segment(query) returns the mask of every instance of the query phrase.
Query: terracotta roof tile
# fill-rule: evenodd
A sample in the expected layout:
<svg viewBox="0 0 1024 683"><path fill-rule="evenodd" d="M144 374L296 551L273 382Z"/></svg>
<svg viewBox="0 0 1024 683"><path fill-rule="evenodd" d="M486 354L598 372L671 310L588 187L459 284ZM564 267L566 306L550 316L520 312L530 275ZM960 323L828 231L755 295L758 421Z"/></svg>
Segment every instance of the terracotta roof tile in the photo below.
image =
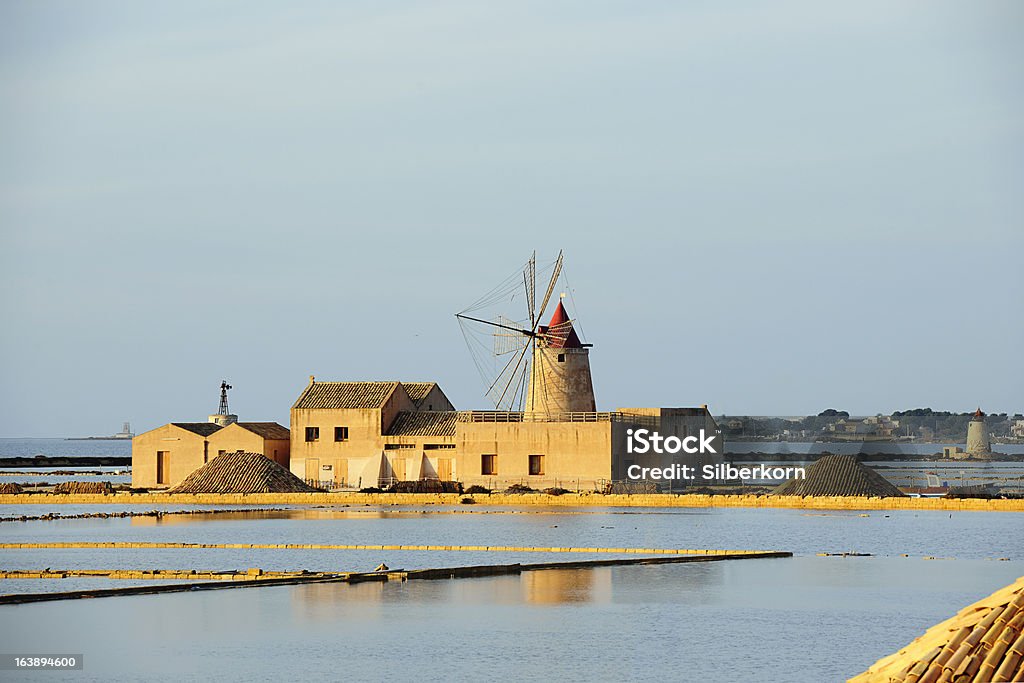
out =
<svg viewBox="0 0 1024 683"><path fill-rule="evenodd" d="M382 408L400 383L391 380L390 382L314 382L308 385L293 405L293 409L355 409Z"/></svg>
<svg viewBox="0 0 1024 683"><path fill-rule="evenodd" d="M921 636L897 652L879 660L866 671L851 679L849 683L870 683L936 680L952 680L969 682L990 681L1024 681L1024 576L1014 583L997 591L988 597L963 609L955 616L929 629Z"/></svg>
<svg viewBox="0 0 1024 683"><path fill-rule="evenodd" d="M427 396L432 389L437 386L435 382L402 382L402 385L406 390L414 404L419 407L421 403Z"/></svg>
<svg viewBox="0 0 1024 683"><path fill-rule="evenodd" d="M208 422L200 422L198 423L170 423L175 426L194 433L201 436L208 436L222 428L221 425Z"/></svg>
<svg viewBox="0 0 1024 683"><path fill-rule="evenodd" d="M400 412L388 431L386 435L395 436L455 436L458 411L404 411Z"/></svg>
<svg viewBox="0 0 1024 683"><path fill-rule="evenodd" d="M237 422L239 426L266 439L275 440L287 440L291 437L289 429L275 422Z"/></svg>

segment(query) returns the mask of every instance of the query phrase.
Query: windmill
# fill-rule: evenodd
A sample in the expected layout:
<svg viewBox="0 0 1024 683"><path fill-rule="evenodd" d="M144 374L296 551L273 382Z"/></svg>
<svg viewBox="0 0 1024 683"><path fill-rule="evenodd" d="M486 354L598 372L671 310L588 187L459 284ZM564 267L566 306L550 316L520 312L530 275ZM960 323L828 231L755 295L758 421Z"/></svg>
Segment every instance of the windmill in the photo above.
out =
<svg viewBox="0 0 1024 683"><path fill-rule="evenodd" d="M561 294L549 325L541 325L562 273L563 255L561 250L550 268L550 276L538 307L536 295L538 271L535 251L522 269L508 278L468 308L456 314L474 361L487 387L487 394L498 410L551 415L579 412L593 412L595 408L588 353L591 345L582 343L564 307ZM519 297L523 298L527 315L519 320L499 313L486 317L496 306L510 306Z"/></svg>

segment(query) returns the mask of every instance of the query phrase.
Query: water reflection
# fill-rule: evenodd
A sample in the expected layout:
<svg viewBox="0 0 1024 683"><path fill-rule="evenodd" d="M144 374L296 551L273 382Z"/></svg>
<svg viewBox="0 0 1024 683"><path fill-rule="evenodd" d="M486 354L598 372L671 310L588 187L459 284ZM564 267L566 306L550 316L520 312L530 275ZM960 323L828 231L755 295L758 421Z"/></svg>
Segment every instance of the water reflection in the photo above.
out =
<svg viewBox="0 0 1024 683"><path fill-rule="evenodd" d="M533 604L554 604L587 602L596 603L611 603L612 570L608 567L591 569L528 571L521 575L522 593L526 602Z"/></svg>
<svg viewBox="0 0 1024 683"><path fill-rule="evenodd" d="M316 517L299 514L307 511L295 510L284 510L280 511L266 510L259 510L255 511L236 511L178 514L148 515L129 517L131 527L180 526L193 525L215 521L240 521L282 519L307 519Z"/></svg>

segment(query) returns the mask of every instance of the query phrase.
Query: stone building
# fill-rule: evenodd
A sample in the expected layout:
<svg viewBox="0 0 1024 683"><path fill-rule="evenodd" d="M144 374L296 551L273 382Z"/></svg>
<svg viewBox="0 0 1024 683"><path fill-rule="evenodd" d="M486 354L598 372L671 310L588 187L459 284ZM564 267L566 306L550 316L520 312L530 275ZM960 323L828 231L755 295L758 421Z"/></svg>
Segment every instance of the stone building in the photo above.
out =
<svg viewBox="0 0 1024 683"><path fill-rule="evenodd" d="M612 412L579 412L551 414L495 411L456 411L436 383L370 382L319 382L312 378L291 409L291 472L312 484L334 488L360 488L386 485L395 481L435 479L500 488L516 483L537 487L591 488L604 482L626 479L628 466L661 467L678 461L693 465L721 462L721 438L716 436L718 457L627 454L627 430L645 428L681 438L700 433L716 434L716 423L706 408L625 408ZM412 397L431 396L429 401Z"/></svg>
<svg viewBox="0 0 1024 683"><path fill-rule="evenodd" d="M966 446L966 452L971 456L983 456L991 454L991 448L990 437L988 427L985 421L985 415L979 407L972 416L968 424L968 428Z"/></svg>
<svg viewBox="0 0 1024 683"><path fill-rule="evenodd" d="M455 412L451 403L435 383L368 382L317 382L313 376L291 408L291 472L304 480L329 487L377 486L379 482L392 479L403 480L429 478L424 470L424 453L432 452L433 467L444 466L434 452L451 450Z"/></svg>
<svg viewBox="0 0 1024 683"><path fill-rule="evenodd" d="M943 457L956 460L971 459L992 459L999 456L992 451L989 430L985 418L985 414L979 407L971 417L968 426L966 441L966 451L958 446L947 446L943 448Z"/></svg>
<svg viewBox="0 0 1024 683"><path fill-rule="evenodd" d="M874 440L889 440L898 436L899 421L889 416L879 415L861 419L855 418L843 418L832 424L828 425L827 429L830 437L840 440L869 441Z"/></svg>
<svg viewBox="0 0 1024 683"><path fill-rule="evenodd" d="M162 488L176 485L219 454L241 451L261 454L287 468L289 464L290 440L289 429L275 422L236 422L225 426L212 422L170 423L135 436L132 441L132 486L139 488Z"/></svg>

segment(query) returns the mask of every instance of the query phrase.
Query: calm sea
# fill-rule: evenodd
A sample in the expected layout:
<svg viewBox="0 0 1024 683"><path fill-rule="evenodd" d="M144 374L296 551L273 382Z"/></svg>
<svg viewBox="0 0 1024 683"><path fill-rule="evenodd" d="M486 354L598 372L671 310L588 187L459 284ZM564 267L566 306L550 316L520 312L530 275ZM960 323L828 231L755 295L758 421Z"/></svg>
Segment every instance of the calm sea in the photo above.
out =
<svg viewBox="0 0 1024 683"><path fill-rule="evenodd" d="M720 509L682 510L430 508L296 508L258 513L1 523L2 541L181 541L205 543L333 543L752 548L791 550L798 556L788 559L534 572L491 578L352 585L310 585L102 599L0 607L6 651L84 653L86 670L46 678L73 680L451 680L508 679L578 681L841 681L910 641L930 626L1024 574L1024 515L1013 513L879 512ZM53 550L6 550L0 560L4 568L141 568L367 570L384 561L391 569L586 559L587 555L505 553L214 549L192 550ZM66 590L83 587L72 580L0 581L0 592ZM48 506L4 506L3 516L49 512ZM67 514L128 508L54 506L53 511ZM870 552L872 557L818 557L817 552Z"/></svg>
<svg viewBox="0 0 1024 683"><path fill-rule="evenodd" d="M72 457L109 456L131 457L131 440L72 440L60 438L0 438L0 457L34 457L38 455Z"/></svg>

